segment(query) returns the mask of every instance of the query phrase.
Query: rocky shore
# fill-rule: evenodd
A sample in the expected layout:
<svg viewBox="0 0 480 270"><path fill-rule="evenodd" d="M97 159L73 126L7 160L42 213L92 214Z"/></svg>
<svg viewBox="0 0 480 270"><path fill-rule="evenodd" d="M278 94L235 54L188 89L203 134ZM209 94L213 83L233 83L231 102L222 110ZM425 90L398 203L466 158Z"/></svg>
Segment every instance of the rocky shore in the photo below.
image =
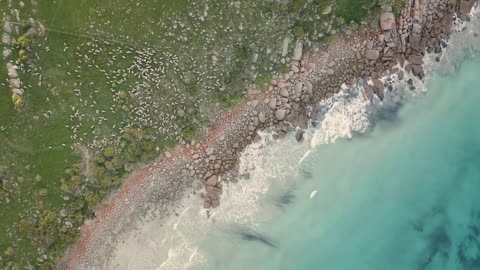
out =
<svg viewBox="0 0 480 270"><path fill-rule="evenodd" d="M289 132L296 131L296 140L301 141L309 122L315 120L318 102L333 95L341 90L343 85L363 84L365 98L383 100L386 91L394 91L390 81L380 79L395 73L401 81L408 71L421 80L424 76L423 59L426 53L440 53L446 46L454 20L469 20L469 13L478 0L406 0L406 8L399 16L395 16L389 7L385 7L380 19L378 32L368 36L353 35L337 38L331 43L304 53L304 46L300 41L296 45L289 73L278 76L272 80L267 92L263 92L253 89L249 91L250 100L217 117L208 133L200 140L164 153L161 159L138 172L129 178L118 192L112 195L108 202L96 211L96 219L88 222L83 226L81 240L67 252L65 257L59 264L59 269L88 269L94 267L101 268L108 260L120 235L132 230L141 218L155 211L166 215L175 214L175 207L181 207L178 203L193 187L195 196L202 196L207 213L213 208L219 207L224 183L233 179L229 175L237 170L237 162L246 146L259 139L257 132L263 130L271 130L279 140Z"/></svg>
<svg viewBox="0 0 480 270"><path fill-rule="evenodd" d="M321 100L330 97L342 89L342 85L351 86L358 83L363 84L365 97L371 101L375 97L383 101L385 91L392 91L393 87L389 81L383 82L380 78L396 73L401 81L407 71L422 80L424 76L423 59L426 53L439 53L446 48L454 19L468 20L469 13L476 1L461 1L439 0L422 1L408 0L407 7L399 17L395 17L390 7L386 7L380 18L379 30L375 35L367 36L341 37L330 44L320 48L315 48L303 56L303 44L298 41L292 59L290 72L276 77L271 83L268 92L264 94L257 90L250 90L251 101L246 105L250 108L243 113L242 121L238 120L236 124L240 126L231 139L228 132L223 137L224 143L203 151L195 152L194 161L189 167L191 176L195 176L205 180L206 191L205 208L218 207L222 187L217 176L231 168L244 148L256 139L257 130L271 129L279 138L292 131L297 130L297 141L302 139L302 130L307 129L309 120L314 120L317 112L316 104ZM398 65L403 69L393 68Z"/></svg>

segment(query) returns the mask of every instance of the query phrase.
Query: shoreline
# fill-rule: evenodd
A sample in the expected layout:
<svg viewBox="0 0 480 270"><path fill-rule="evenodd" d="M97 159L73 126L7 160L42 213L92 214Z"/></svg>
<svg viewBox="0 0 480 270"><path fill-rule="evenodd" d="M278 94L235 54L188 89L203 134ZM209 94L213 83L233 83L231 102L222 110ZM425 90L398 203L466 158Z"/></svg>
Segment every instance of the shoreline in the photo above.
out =
<svg viewBox="0 0 480 270"><path fill-rule="evenodd" d="M390 71L398 63L419 78L423 78L423 58L425 51L436 52L443 49L442 36L448 37L453 21L448 17L453 17L453 12L462 10L464 2L473 5L477 0L467 1L451 1L456 3L448 8L449 1L430 1L422 4L415 2L415 7L405 11L394 25L381 21L382 29L379 33L369 36L338 36L333 42L311 50L302 57L301 45L297 45L302 60L295 60L289 74L275 79L272 83L266 96L253 89L249 94L255 100L242 103L221 115L200 141L176 148L171 152L166 152L160 159L136 172L127 178L122 187L95 211L96 219L86 222L81 231L81 238L68 252L58 265L60 269L84 269L102 265L113 251L117 237L135 228L135 220L139 219L155 205L166 213L186 195L185 191L192 187L203 194L205 208L219 207L223 184L217 177L236 169L237 161L245 147L256 140L256 132L262 130L273 130L279 139L297 128L306 129L309 120L315 120L316 106L320 100L327 98L340 91L343 84L348 85L355 84L359 78L366 82L367 77L372 83L364 85L366 98L372 100L377 96L381 101L385 90L391 90L379 78ZM432 14L427 13L433 9L449 24L434 25ZM303 134L300 130L297 134L298 141L302 139ZM402 35L407 32L412 31L406 40ZM421 24L420 32L417 26L424 18L428 19ZM397 31L395 37L390 35ZM396 53L399 49L404 53ZM406 60L410 63L404 66Z"/></svg>

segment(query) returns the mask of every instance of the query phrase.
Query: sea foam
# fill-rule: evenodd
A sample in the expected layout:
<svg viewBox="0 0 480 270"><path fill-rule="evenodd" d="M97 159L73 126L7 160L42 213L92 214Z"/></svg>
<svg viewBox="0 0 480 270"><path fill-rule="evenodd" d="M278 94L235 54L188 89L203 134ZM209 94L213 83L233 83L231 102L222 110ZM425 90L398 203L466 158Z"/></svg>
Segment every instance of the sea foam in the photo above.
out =
<svg viewBox="0 0 480 270"><path fill-rule="evenodd" d="M289 200L283 200L283 204L295 203L296 197L290 192L309 178L306 176L317 165L311 157L322 145L335 143L341 140L349 140L367 134L378 124L382 122L388 113L394 115L402 104L427 91L433 72L455 73L458 60L478 51L480 44L473 36L465 33L477 29L469 25L462 31L465 25L456 26L457 32L452 34L452 39L448 44L449 48L440 57L440 63L437 63L435 55L427 56L425 69L427 75L423 82L409 75L401 82L396 75L391 75L395 91L386 93L384 101L380 102L377 98L372 103L365 98L361 84L344 90L320 103L319 122L318 128L310 128L306 135L311 144L298 144L292 135L281 141L275 141L270 133L262 133L260 142L251 145L244 152L240 160L240 172L242 176L236 184L225 182L221 206L212 212L210 219L206 218L205 211L201 207L201 201L197 198L187 198L182 204L187 206L179 215L152 221L146 224L135 234L126 239L124 244L118 247L117 255L112 264L117 269L207 269L215 259L215 251L229 246L221 241L242 241L235 232L239 228L253 230L257 233L268 237L270 229L265 227L265 222L282 213L282 209L275 202L279 196ZM321 197L322 187L312 186L304 196L314 201ZM409 78L413 80L416 89L412 92L406 82ZM476 256L475 249L470 249L464 254ZM478 18L474 17L472 24L478 24ZM211 241L215 241L216 248L212 247Z"/></svg>

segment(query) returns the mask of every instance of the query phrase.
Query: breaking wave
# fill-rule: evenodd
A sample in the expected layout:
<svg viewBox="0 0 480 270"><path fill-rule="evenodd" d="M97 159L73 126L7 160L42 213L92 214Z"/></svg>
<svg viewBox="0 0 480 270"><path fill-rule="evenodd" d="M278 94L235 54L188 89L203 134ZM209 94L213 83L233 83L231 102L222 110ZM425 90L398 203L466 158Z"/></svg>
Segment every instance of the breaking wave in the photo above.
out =
<svg viewBox="0 0 480 270"><path fill-rule="evenodd" d="M272 235L279 232L269 222L285 215L285 209L297 203L299 194L306 188L310 191L316 191L305 195L318 193L315 198L322 196L322 190L314 187L312 179L318 160L311 158L326 145L368 137L370 133L379 126L383 129L396 126L398 113L406 103L415 102L416 96L425 94L434 79L433 74L456 74L463 60L478 54L480 47L479 38L473 34L478 30L478 17L474 17L472 24L457 26L458 32L453 34L447 50L441 55L431 55L426 57L426 77L423 82L409 76L400 82L394 73L381 79L384 83L391 84L394 91L386 90L385 99L381 102L377 99L370 103L363 93L362 81L355 87L344 90L319 104L320 109L317 128L311 127L305 135L307 143L299 144L291 133L284 140L275 141L271 133L262 133L260 142L253 144L246 149L240 161L240 178L230 183L230 179L224 179L224 192L221 206L212 212L210 219L206 219L201 200L195 197L186 198L182 204L187 206L177 216L148 222L136 233L128 237L117 249L116 256L109 267L117 269L220 269L221 266L237 264L248 255L238 258L233 253L246 251L254 247L259 254L269 255L272 249L278 249L285 243L278 239L272 239ZM471 247L477 244L466 241L462 243L462 256L467 260L473 260L478 257L478 251ZM448 241L441 230L430 236L438 242ZM237 245L246 247L237 250L228 250ZM243 262L245 267L256 262L253 258L250 263ZM237 266L230 269L242 269ZM420 231L422 225L417 224ZM411 90L413 84L416 90Z"/></svg>

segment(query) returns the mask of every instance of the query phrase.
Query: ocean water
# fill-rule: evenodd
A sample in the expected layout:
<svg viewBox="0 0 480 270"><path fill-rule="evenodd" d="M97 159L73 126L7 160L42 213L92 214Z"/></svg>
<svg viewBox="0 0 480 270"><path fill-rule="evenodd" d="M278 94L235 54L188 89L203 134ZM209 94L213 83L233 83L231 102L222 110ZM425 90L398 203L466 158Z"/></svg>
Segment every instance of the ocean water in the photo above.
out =
<svg viewBox="0 0 480 270"><path fill-rule="evenodd" d="M362 270L441 270L480 269L480 36L480 25L477 14L464 30L454 34L439 63L430 55L427 60L427 77L424 84L415 80L416 89L411 91L405 81L396 83L394 92L388 93L384 102L377 101L371 104L365 100L360 87L346 90L322 103L319 126L310 128L303 143L296 142L293 134L279 142L275 142L270 134L263 134L262 141L248 148L241 160L241 171L250 174L235 184L226 183L221 207L216 210L208 221L199 199L193 197L185 200L183 213L168 220L151 220L121 244L109 269L143 269L270 270L293 269Z"/></svg>

